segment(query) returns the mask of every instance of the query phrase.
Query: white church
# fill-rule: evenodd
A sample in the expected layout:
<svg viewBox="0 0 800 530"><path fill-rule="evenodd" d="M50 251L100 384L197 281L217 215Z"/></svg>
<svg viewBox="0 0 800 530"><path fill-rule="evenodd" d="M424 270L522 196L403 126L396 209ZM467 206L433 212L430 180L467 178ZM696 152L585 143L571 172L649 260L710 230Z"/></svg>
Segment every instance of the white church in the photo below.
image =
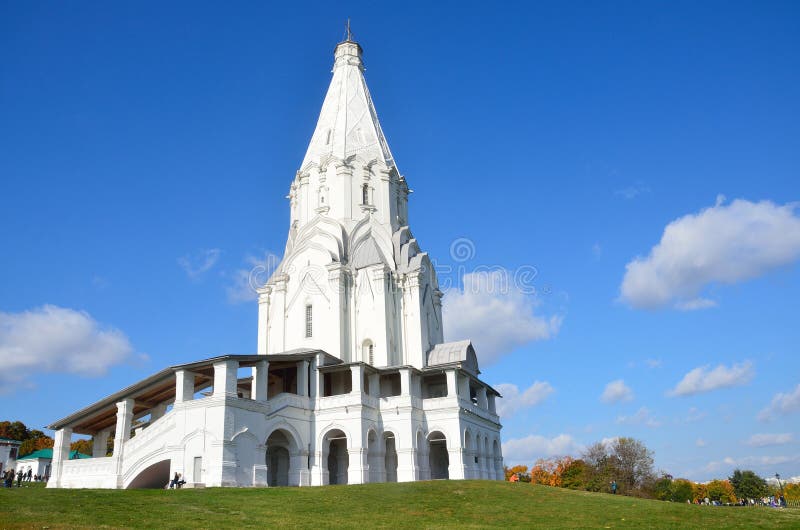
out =
<svg viewBox="0 0 800 530"><path fill-rule="evenodd" d="M381 128L364 78L361 47L349 37L335 47L333 74L310 145L290 187L290 225L284 256L274 273L258 291L258 337L256 355L226 355L170 367L49 425L56 432L49 488L161 488L178 472L190 487L235 487L296 486L446 479L504 479L499 420L496 410L497 391L481 380L476 354L470 341L443 342L441 294L430 258L421 248L408 227L408 183L399 172ZM94 458L68 459L72 434L92 436ZM113 454L107 457L107 442L113 435Z"/></svg>

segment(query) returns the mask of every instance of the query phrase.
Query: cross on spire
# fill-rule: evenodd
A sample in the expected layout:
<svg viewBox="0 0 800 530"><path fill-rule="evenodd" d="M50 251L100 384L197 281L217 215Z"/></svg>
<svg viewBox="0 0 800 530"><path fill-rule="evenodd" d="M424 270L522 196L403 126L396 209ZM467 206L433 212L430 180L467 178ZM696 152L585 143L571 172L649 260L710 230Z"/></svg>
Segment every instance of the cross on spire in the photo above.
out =
<svg viewBox="0 0 800 530"><path fill-rule="evenodd" d="M352 34L350 26L350 20L348 17L346 24L346 41L353 42L352 38Z"/></svg>

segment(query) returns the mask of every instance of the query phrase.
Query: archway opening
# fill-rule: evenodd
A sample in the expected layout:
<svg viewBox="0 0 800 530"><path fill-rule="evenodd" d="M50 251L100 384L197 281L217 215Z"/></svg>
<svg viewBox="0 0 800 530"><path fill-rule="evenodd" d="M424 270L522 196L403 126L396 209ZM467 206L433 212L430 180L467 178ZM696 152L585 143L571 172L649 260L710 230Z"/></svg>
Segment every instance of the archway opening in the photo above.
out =
<svg viewBox="0 0 800 530"><path fill-rule="evenodd" d="M327 446L327 457L328 483L332 485L337 484L348 484L348 474L349 460L347 448L347 439L345 434L341 430L335 429L326 434L325 439L325 443Z"/></svg>
<svg viewBox="0 0 800 530"><path fill-rule="evenodd" d="M439 431L434 431L428 436L429 454L429 462L431 475L431 479L449 479L449 456L447 448L447 440L443 433Z"/></svg>
<svg viewBox="0 0 800 530"><path fill-rule="evenodd" d="M384 441L385 453L384 458L385 480L387 482L397 482L397 475L398 459L396 449L396 440L394 434L390 432L384 433Z"/></svg>
<svg viewBox="0 0 800 530"><path fill-rule="evenodd" d="M149 466L140 472L128 485L126 489L163 489L170 481L170 460L163 460Z"/></svg>
<svg viewBox="0 0 800 530"><path fill-rule="evenodd" d="M288 486L291 461L290 451L291 443L289 436L284 432L280 430L276 430L269 437L267 441L266 460L268 468L268 476L267 478L268 486Z"/></svg>

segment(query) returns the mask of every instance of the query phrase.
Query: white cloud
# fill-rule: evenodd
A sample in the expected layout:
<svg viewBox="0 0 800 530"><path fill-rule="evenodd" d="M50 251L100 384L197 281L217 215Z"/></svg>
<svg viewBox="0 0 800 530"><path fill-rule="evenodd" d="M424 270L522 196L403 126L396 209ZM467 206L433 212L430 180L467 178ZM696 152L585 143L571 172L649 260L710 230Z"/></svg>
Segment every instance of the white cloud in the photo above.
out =
<svg viewBox="0 0 800 530"><path fill-rule="evenodd" d="M754 447L760 447L789 444L794 441L792 433L781 433L779 434L753 434L744 444Z"/></svg>
<svg viewBox="0 0 800 530"><path fill-rule="evenodd" d="M796 204L777 205L769 201L754 202L738 199L727 205L723 204L723 198L719 198L715 206L679 218L667 225L660 241L646 257L638 257L627 264L620 290L620 299L637 308L658 308L673 304L685 310L713 307L717 303L697 296L708 285L715 282L731 284L757 277L775 268L791 263L800 257L800 218L795 214Z"/></svg>
<svg viewBox="0 0 800 530"><path fill-rule="evenodd" d="M109 367L124 362L131 356L133 349L126 336L119 330L103 327L86 312L50 305L18 313L0 312L0 356L3 366L0 372L0 393L8 393L18 387L31 387L31 377L37 373L65 373L93 377L104 375Z"/></svg>
<svg viewBox="0 0 800 530"><path fill-rule="evenodd" d="M558 333L563 317L559 315L547 317L536 314L536 310L540 303L534 294L527 294L533 289L529 286L517 285L518 275L504 270L467 273L463 278L463 289L448 289L444 298L443 312L445 339L449 341L471 339L482 364L491 364L516 348L534 341L549 339Z"/></svg>
<svg viewBox="0 0 800 530"><path fill-rule="evenodd" d="M605 403L613 403L629 401L633 400L633 392L630 387L627 386L622 379L619 379L609 382L606 386L600 398Z"/></svg>
<svg viewBox="0 0 800 530"><path fill-rule="evenodd" d="M649 368L653 369L662 367L663 363L661 359L647 359L644 361L648 368Z"/></svg>
<svg viewBox="0 0 800 530"><path fill-rule="evenodd" d="M754 377L755 373L751 362L747 361L741 364L734 364L729 368L721 364L712 370L708 365L695 368L686 374L673 390L668 392L668 396L687 396L723 388L745 385Z"/></svg>
<svg viewBox="0 0 800 530"><path fill-rule="evenodd" d="M271 252L265 252L260 257L249 255L244 258L246 267L235 270L230 277L230 284L226 289L228 302L232 304L254 301L258 298L256 290L258 287L263 286L280 263L280 258Z"/></svg>
<svg viewBox="0 0 800 530"><path fill-rule="evenodd" d="M198 278L215 266L221 254L221 249L204 249L192 255L188 255L178 258L177 262L185 271L189 278L194 279Z"/></svg>
<svg viewBox="0 0 800 530"><path fill-rule="evenodd" d="M707 443L705 440L698 438L696 441L695 445L698 447L704 447L708 444Z"/></svg>
<svg viewBox="0 0 800 530"><path fill-rule="evenodd" d="M583 451L584 447L569 434L561 434L552 438L548 438L540 435L530 435L524 438L507 440L502 446L505 465L525 464L530 465L540 458L556 456L576 455Z"/></svg>
<svg viewBox="0 0 800 530"><path fill-rule="evenodd" d="M645 407L641 407L636 413L630 416L620 415L616 420L617 424L640 425L644 425L651 428L655 428L660 426L661 422L655 419L652 415L649 409Z"/></svg>
<svg viewBox="0 0 800 530"><path fill-rule="evenodd" d="M774 396L770 404L759 413L758 418L763 421L767 421L772 419L777 415L783 415L795 412L800 411L800 383L792 391L785 393L779 393Z"/></svg>
<svg viewBox="0 0 800 530"><path fill-rule="evenodd" d="M554 392L553 387L547 382L536 381L529 387L520 393L519 389L516 385L505 383L497 385L496 388L504 397L497 401L497 411L500 416L506 418L511 416L519 410L535 406L544 401L548 396Z"/></svg>

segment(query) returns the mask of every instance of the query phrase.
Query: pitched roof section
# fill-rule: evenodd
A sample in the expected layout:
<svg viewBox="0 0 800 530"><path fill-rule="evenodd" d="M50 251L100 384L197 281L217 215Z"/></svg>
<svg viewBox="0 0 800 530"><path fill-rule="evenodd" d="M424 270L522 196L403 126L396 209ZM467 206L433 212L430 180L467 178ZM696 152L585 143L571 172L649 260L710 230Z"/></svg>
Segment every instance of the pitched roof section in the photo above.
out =
<svg viewBox="0 0 800 530"><path fill-rule="evenodd" d="M476 354L470 340L463 340L465 341L452 342L437 344L428 354L428 366L447 365L447 364L460 363L462 369L464 369L476 375L480 373Z"/></svg>
<svg viewBox="0 0 800 530"><path fill-rule="evenodd" d="M355 42L347 40L338 44L334 53L335 59L332 79L324 101L316 127L301 166L302 171L311 163L319 164L327 155L343 160L353 155L358 155L367 162L377 160L389 167L394 167L394 161L383 133L363 74L364 67L361 58L362 48Z"/></svg>
<svg viewBox="0 0 800 530"><path fill-rule="evenodd" d="M27 460L40 459L52 459L53 455L53 448L47 448L45 449L41 449L17 459L18 462ZM92 458L91 456L83 453L81 453L76 450L71 450L68 457L70 460L79 459L83 459Z"/></svg>

